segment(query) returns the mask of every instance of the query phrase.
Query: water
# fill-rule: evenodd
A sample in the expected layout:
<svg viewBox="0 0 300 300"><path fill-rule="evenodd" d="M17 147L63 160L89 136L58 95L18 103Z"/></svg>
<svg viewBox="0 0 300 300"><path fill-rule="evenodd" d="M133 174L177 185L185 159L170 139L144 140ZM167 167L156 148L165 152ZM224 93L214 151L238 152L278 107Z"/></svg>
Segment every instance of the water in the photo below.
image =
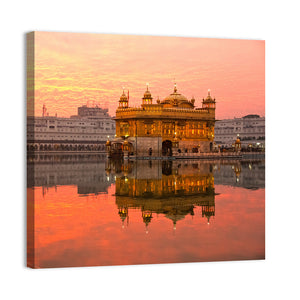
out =
<svg viewBox="0 0 300 300"><path fill-rule="evenodd" d="M214 261L264 259L265 255L265 210L264 161L169 161L107 161L103 155L77 155L69 156L37 155L28 158L28 264L36 268L93 266Z"/></svg>

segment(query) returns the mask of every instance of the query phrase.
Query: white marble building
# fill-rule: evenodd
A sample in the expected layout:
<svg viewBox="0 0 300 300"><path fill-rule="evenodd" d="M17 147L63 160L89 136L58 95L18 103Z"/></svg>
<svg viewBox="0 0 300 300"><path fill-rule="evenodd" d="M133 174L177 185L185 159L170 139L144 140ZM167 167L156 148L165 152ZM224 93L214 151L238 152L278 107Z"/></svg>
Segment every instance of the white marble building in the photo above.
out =
<svg viewBox="0 0 300 300"><path fill-rule="evenodd" d="M43 113L43 116L39 117L27 117L27 147L29 151L36 150L34 151L65 150L69 151L90 150L104 151L105 143L109 136L114 138L115 132L115 122L109 115L107 109L103 109L97 106L95 107L89 107L85 105L78 108L78 115L72 116L69 118L63 118L55 116L50 116Z"/></svg>
<svg viewBox="0 0 300 300"><path fill-rule="evenodd" d="M265 147L265 117L261 117L258 115L248 115L241 118L228 119L216 121L215 126L215 137L214 142L218 145L226 147L231 147L235 141L238 134L241 141L243 147L248 147L249 144L253 147Z"/></svg>

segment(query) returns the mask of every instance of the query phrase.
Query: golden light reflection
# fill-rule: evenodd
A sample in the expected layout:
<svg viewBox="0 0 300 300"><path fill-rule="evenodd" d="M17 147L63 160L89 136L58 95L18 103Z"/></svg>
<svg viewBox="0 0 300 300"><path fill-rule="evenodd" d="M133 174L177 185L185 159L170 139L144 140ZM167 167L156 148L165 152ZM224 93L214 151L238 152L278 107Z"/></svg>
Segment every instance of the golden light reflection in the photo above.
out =
<svg viewBox="0 0 300 300"><path fill-rule="evenodd" d="M36 155L28 160L28 265L37 268L139 264L251 259L264 259L264 187L263 183L264 163L251 162L251 170L248 162L242 163L237 162L171 161L106 161L100 156L95 155L79 156L56 156ZM237 174L241 180L236 182Z"/></svg>
<svg viewBox="0 0 300 300"><path fill-rule="evenodd" d="M141 213L143 220L147 228L151 220L153 214L162 215L169 219L173 222L173 227L176 228L176 223L187 215L193 216L196 207L202 208L202 217L206 217L208 222L210 218L215 215L215 203L214 180L213 174L209 164L199 164L197 161L192 164L185 164L169 161L140 161L132 162L124 161L124 163L112 160L108 162L107 169L111 175L116 176L116 203L123 226L126 219L128 220L129 216L129 211L139 209Z"/></svg>

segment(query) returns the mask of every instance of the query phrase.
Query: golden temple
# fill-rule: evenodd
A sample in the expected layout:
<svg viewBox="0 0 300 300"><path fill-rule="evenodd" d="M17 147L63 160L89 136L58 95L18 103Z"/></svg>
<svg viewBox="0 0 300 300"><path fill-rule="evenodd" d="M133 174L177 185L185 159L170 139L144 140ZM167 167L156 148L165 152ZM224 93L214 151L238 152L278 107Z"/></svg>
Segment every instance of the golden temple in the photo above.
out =
<svg viewBox="0 0 300 300"><path fill-rule="evenodd" d="M207 97L202 99L202 104L200 108L195 107L195 98L189 100L183 95L178 92L176 83L174 85L174 91L162 101L158 99L154 102L148 86L142 99L142 103L140 107L130 107L128 97L123 90L116 113L116 133L115 137L112 141L108 140L106 146L110 157L115 156L122 156L126 157L130 156L139 157L152 156L156 157L167 156L175 156L182 153L206 153L211 152L213 148L216 104L215 98L212 98L209 89Z"/></svg>

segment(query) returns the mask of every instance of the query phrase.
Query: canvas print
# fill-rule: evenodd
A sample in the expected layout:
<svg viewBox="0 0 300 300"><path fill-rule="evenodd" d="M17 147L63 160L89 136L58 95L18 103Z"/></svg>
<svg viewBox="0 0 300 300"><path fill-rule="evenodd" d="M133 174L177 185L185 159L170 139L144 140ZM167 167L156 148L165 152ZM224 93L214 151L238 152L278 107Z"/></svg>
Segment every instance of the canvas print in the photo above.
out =
<svg viewBox="0 0 300 300"><path fill-rule="evenodd" d="M154 36L45 32L32 32L27 34L27 266L33 268L50 268L200 262L247 260L265 259L265 45L262 40L244 40Z"/></svg>

